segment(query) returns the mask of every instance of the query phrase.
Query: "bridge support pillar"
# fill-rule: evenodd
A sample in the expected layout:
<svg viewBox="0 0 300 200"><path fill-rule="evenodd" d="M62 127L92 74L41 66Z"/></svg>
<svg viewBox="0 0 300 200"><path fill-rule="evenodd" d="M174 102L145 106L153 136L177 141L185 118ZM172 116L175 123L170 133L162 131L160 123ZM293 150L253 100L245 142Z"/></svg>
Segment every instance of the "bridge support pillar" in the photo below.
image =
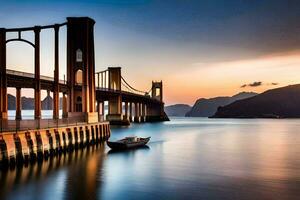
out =
<svg viewBox="0 0 300 200"><path fill-rule="evenodd" d="M54 66L55 64L54 77L54 83L53 100L53 119L58 119L59 117L59 27L57 24L54 29L55 33L54 57L55 57Z"/></svg>
<svg viewBox="0 0 300 200"><path fill-rule="evenodd" d="M124 117L124 120L129 120L128 109L128 102L125 102L124 107L125 113L123 117Z"/></svg>
<svg viewBox="0 0 300 200"><path fill-rule="evenodd" d="M35 107L35 111L34 115L35 119L41 119L41 90L40 71L40 34L41 28L37 26L34 30L35 36L35 63L34 61L35 69L35 89L34 93Z"/></svg>
<svg viewBox="0 0 300 200"><path fill-rule="evenodd" d="M146 121L145 116L145 104L142 104L141 102L141 110L140 108L141 112L141 116L140 119L141 117L141 122L145 122Z"/></svg>
<svg viewBox="0 0 300 200"><path fill-rule="evenodd" d="M133 121L132 118L132 102L129 102L129 121L132 122Z"/></svg>
<svg viewBox="0 0 300 200"><path fill-rule="evenodd" d="M7 118L8 103L7 100L7 85L6 66L6 33L5 29L0 29L0 120L6 120Z"/></svg>
<svg viewBox="0 0 300 200"><path fill-rule="evenodd" d="M128 119L124 119L123 117L122 110L122 100L121 95L116 96L118 97L114 97L109 100L108 109L108 114L106 118L110 123L110 124L115 125L128 125L130 124Z"/></svg>
<svg viewBox="0 0 300 200"><path fill-rule="evenodd" d="M149 104L148 104L146 112L147 112L146 116L146 120L150 122L153 121L169 121L169 119L165 112L164 112L163 93L163 88L162 81L158 82L152 82L152 99L155 99L157 102Z"/></svg>
<svg viewBox="0 0 300 200"><path fill-rule="evenodd" d="M62 116L63 118L67 118L68 117L68 113L67 108L68 110L67 105L67 98L66 93L63 93L62 104Z"/></svg>
<svg viewBox="0 0 300 200"><path fill-rule="evenodd" d="M17 120L21 120L22 117L21 116L22 105L21 100L21 88L17 87L19 88L16 88L16 114L15 119Z"/></svg>
<svg viewBox="0 0 300 200"><path fill-rule="evenodd" d="M144 119L146 123L147 120L147 104L145 104L144 107Z"/></svg>
<svg viewBox="0 0 300 200"><path fill-rule="evenodd" d="M135 111L134 122L139 123L141 122L140 113L140 104L136 102L135 103Z"/></svg>
<svg viewBox="0 0 300 200"><path fill-rule="evenodd" d="M99 121L104 121L104 102L102 101L97 101L97 104L98 118Z"/></svg>

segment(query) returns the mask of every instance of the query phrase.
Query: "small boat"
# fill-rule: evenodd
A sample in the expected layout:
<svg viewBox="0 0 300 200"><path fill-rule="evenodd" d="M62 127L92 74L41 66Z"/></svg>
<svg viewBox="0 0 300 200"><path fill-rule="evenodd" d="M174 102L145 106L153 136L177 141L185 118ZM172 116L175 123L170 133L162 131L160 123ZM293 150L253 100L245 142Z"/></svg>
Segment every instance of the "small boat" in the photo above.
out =
<svg viewBox="0 0 300 200"><path fill-rule="evenodd" d="M143 138L138 137L134 136L132 137L125 137L125 138L114 142L110 141L107 141L107 145L112 149L118 149L116 150L123 149L128 149L141 147L147 144L149 141L151 137Z"/></svg>

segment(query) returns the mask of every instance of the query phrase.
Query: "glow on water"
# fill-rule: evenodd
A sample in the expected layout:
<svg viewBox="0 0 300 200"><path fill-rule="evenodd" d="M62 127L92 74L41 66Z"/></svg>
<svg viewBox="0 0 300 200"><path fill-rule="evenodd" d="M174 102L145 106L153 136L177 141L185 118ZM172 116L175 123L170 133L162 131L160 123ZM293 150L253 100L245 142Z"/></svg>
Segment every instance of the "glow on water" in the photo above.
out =
<svg viewBox="0 0 300 200"><path fill-rule="evenodd" d="M40 199L36 197L47 199L181 199L186 198L207 199L297 199L300 194L300 120L252 119L218 119L196 118L174 118L169 122L148 124L134 124L127 128L113 128L111 140L119 139L129 135L151 136L151 141L147 148L123 152L111 152L105 144L93 147L57 158L18 169L14 169L1 173L0 199Z"/></svg>

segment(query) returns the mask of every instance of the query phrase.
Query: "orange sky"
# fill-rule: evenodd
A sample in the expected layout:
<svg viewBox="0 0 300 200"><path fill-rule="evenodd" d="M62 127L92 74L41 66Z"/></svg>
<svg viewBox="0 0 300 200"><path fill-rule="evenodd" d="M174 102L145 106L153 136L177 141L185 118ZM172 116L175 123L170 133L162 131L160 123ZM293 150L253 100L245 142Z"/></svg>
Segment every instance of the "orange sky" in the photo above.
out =
<svg viewBox="0 0 300 200"><path fill-rule="evenodd" d="M192 105L196 99L212 97L223 95L232 95L242 91L253 91L259 93L272 88L284 86L291 84L300 83L300 51L292 51L294 52L289 52L264 56L245 60L237 60L221 62L203 63L192 63L178 71L165 77L165 101L169 104L180 102L184 102ZM256 87L249 87L241 88L240 85L252 83L256 81L261 81L263 82L262 86ZM278 85L272 85L272 83L278 83Z"/></svg>
<svg viewBox="0 0 300 200"><path fill-rule="evenodd" d="M271 54L250 59L244 59L228 61L212 62L208 62L180 63L173 72L167 69L163 64L155 64L155 68L129 68L123 67L123 76L127 79L129 83L138 88L145 90L151 87L151 80L163 80L164 86L164 100L167 105L178 103L186 103L192 105L199 98L208 98L218 96L230 96L243 91L251 91L259 93L272 88L300 83L300 51L292 51L283 53ZM24 63L24 59L13 59L11 51L8 55L8 66L22 66L19 64ZM27 59L23 67L7 67L12 69L19 70L32 71L30 67L25 67L33 64L32 61ZM256 87L249 87L241 88L241 85L248 84L256 81L261 81L263 85ZM41 68L42 74L51 76L52 72L52 67ZM23 89L23 95L32 96L34 90L27 90ZM14 89L9 89L9 93L15 94ZM96 66L97 71L103 69ZM272 83L278 83L278 85L272 85ZM43 91L43 97L47 94ZM51 65L51 60L47 65ZM65 67L64 63L60 64ZM43 62L47 63L47 59Z"/></svg>

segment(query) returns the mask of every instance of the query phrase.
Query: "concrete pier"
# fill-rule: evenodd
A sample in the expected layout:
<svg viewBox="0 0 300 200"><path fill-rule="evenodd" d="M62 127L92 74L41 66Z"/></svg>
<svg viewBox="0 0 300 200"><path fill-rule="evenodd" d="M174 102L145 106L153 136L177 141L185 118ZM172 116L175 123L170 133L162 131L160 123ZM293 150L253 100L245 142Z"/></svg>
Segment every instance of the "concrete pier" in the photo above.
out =
<svg viewBox="0 0 300 200"><path fill-rule="evenodd" d="M84 124L80 125L64 127L35 130L21 131L16 133L14 132L6 132L0 134L0 162L2 165L13 164L22 164L23 162L36 160L37 159L41 160L50 156L55 156L64 151L70 151L85 147L88 145L92 145L97 143L101 141L106 141L110 136L110 126L108 122L100 122L98 123Z"/></svg>

